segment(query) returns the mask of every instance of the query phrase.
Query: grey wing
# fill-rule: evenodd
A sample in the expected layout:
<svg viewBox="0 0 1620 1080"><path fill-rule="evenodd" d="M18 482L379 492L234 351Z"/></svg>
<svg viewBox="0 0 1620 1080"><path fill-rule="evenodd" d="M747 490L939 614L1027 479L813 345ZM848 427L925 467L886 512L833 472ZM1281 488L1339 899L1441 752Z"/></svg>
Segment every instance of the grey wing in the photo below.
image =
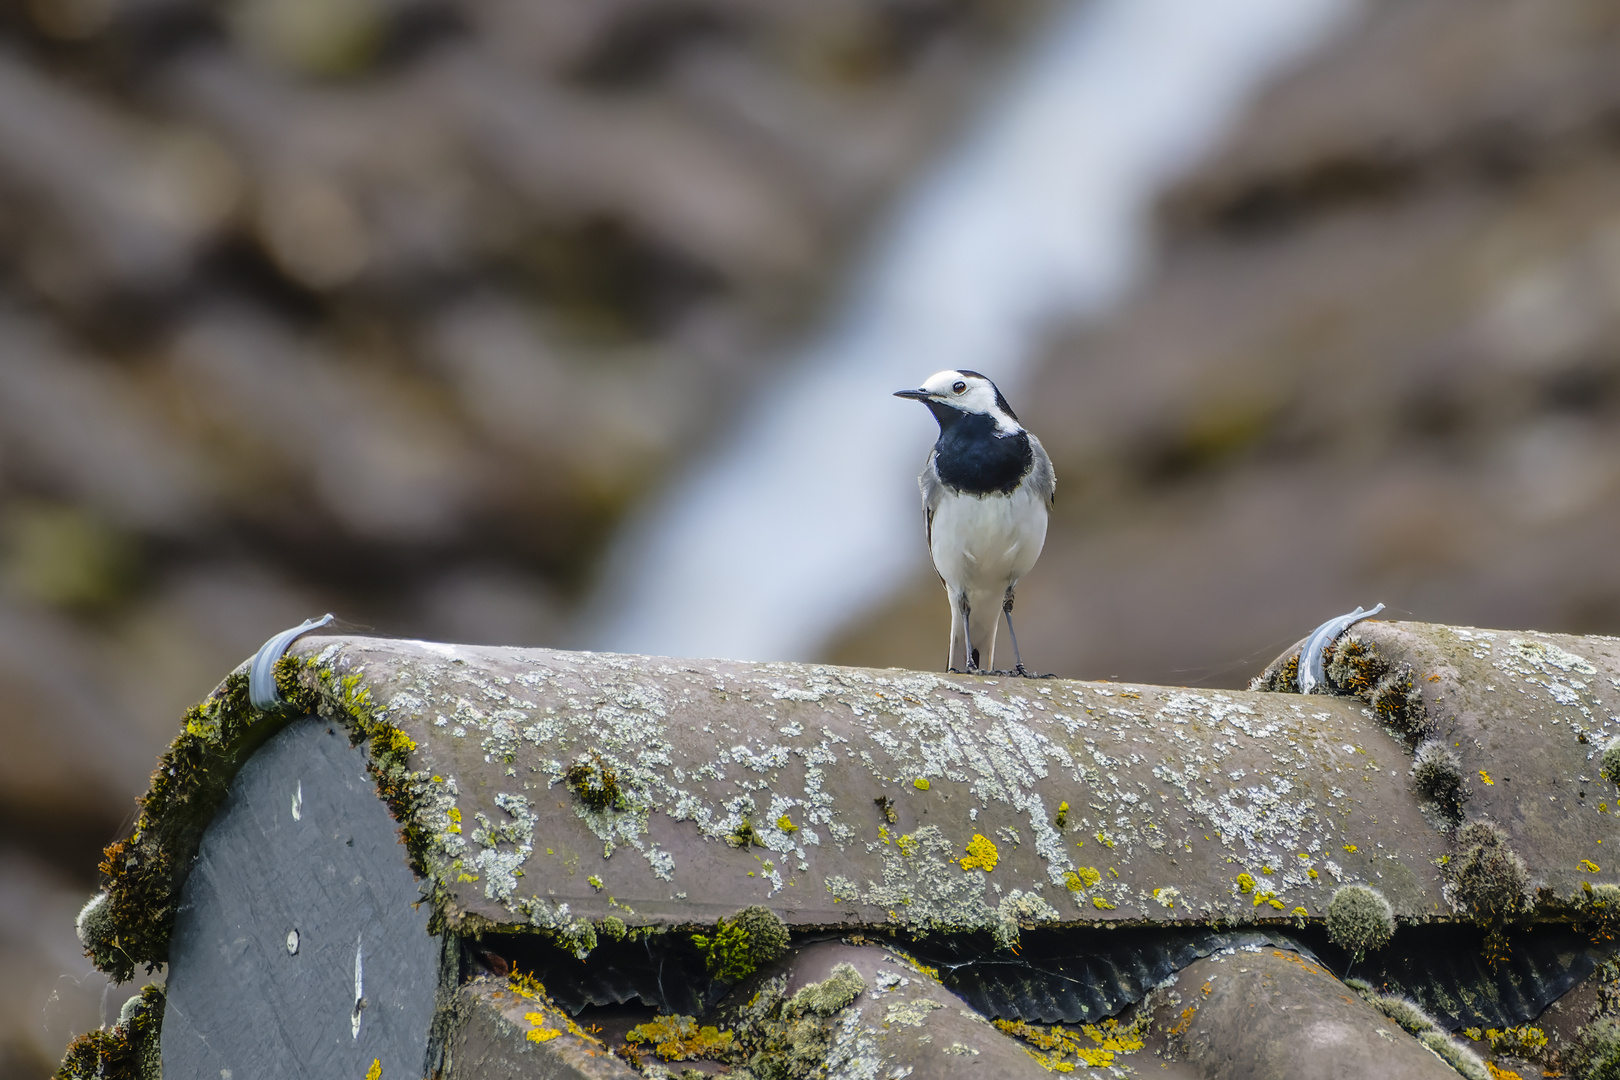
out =
<svg viewBox="0 0 1620 1080"><path fill-rule="evenodd" d="M1055 504L1056 481L1054 469L1050 459L1038 439L1032 434L1027 434L1033 454L1033 462L1029 482L1034 492L1039 496L1049 512Z"/></svg>
<svg viewBox="0 0 1620 1080"><path fill-rule="evenodd" d="M933 517L945 494L945 488L938 476L936 465L936 453L931 451L918 480L925 512L925 531L926 541L931 552Z"/></svg>

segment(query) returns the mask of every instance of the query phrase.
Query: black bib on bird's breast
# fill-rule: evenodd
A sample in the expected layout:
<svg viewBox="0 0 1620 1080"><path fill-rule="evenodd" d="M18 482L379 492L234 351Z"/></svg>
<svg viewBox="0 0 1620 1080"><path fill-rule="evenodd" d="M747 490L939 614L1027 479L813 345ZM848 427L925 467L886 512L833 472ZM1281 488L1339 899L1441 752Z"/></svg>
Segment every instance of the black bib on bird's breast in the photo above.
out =
<svg viewBox="0 0 1620 1080"><path fill-rule="evenodd" d="M940 479L947 487L969 494L979 495L1012 493L1033 465L1033 452L1028 435L1022 431L1002 437L997 437L994 419L986 414L958 414L947 423L942 423L940 436L936 444L935 467Z"/></svg>

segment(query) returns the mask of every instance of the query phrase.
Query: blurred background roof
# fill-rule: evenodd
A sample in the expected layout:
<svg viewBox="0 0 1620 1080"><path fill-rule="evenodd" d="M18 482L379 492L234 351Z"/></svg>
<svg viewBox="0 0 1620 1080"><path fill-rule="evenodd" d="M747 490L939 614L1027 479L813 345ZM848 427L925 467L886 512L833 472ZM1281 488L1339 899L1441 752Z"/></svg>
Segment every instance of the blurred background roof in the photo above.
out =
<svg viewBox="0 0 1620 1080"><path fill-rule="evenodd" d="M1379 600L1415 618L1578 632L1620 632L1620 12L1601 0L1381 0L1370 3L1155 0L1133 24L1111 0L834 0L772 4L693 0L0 0L0 972L0 1077L46 1075L67 1039L122 1003L80 960L70 921L183 709L273 632L326 609L377 633L520 645L614 645L708 652L937 667L948 617L926 557L912 479L932 437L923 410L878 395L959 363L996 377L1056 460L1060 495L1046 554L1018 599L1026 660L1066 675L1236 686L1324 616ZM816 513L783 531L779 498L724 481L767 459L801 477ZM719 548L679 519L696 492L725 526ZM839 562L872 568L854 596L826 585ZM827 485L864 465L877 480Z"/></svg>

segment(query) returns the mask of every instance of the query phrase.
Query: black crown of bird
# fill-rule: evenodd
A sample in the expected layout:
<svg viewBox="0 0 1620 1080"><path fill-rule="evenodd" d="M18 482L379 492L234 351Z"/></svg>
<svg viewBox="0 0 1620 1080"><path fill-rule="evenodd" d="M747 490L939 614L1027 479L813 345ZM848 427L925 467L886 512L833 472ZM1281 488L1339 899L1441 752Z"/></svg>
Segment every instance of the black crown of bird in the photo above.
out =
<svg viewBox="0 0 1620 1080"><path fill-rule="evenodd" d="M939 423L939 435L919 477L928 549L951 606L951 629L946 671L1031 676L1021 659L1011 617L1017 583L1032 569L1042 550L1055 493L1055 477L1050 459L1036 437L1025 429L996 385L982 374L968 370L948 370L934 374L915 389L897 391L895 396L922 401ZM1015 663L1009 671L996 671L994 664L999 609L1006 621Z"/></svg>

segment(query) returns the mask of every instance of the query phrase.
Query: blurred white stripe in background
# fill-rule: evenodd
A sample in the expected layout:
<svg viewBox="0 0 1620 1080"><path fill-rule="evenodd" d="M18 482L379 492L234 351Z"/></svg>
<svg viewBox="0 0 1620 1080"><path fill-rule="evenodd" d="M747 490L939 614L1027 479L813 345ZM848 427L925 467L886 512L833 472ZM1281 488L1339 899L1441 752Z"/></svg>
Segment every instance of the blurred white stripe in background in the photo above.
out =
<svg viewBox="0 0 1620 1080"><path fill-rule="evenodd" d="M1045 330L1106 308L1132 283L1148 249L1151 204L1158 192L1218 140L1254 93L1349 20L1354 0L1080 0L1061 4L1012 77L959 143L898 207L820 334L750 401L704 455L664 490L621 534L594 606L590 645L619 651L744 659L811 659L833 634L911 579L927 560L915 476L936 433L927 411L889 395L945 368L976 368L997 381L1017 409L1030 389L1021 378Z"/></svg>

